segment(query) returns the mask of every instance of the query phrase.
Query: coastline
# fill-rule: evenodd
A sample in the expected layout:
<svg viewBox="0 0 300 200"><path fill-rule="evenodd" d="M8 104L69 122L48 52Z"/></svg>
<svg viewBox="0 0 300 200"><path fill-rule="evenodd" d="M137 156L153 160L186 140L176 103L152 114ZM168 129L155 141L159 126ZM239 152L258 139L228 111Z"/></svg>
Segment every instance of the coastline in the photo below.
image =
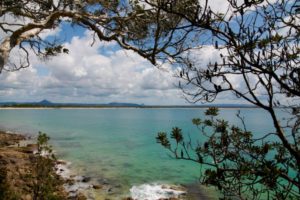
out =
<svg viewBox="0 0 300 200"><path fill-rule="evenodd" d="M66 171L71 170L71 172L67 178L68 179L74 179L76 181L68 180L69 183L73 183L74 187L69 186L68 188L70 193L72 193L77 190L78 185L82 185L81 183L83 178L92 180L88 182L88 186L84 182L84 192L86 197L91 197L88 199L101 200L105 199L116 200L123 200L127 199L130 200L136 193L139 195L149 195L149 193L164 193L165 200L172 199L170 198L166 198L168 193L172 194L172 192L168 192L167 187L172 186L182 186L188 190L187 186L176 182L166 181L158 179L153 180L145 179L140 182L134 182L129 184L122 182L118 181L118 177L110 179L112 177L107 175L105 170L98 173L85 173L85 169L80 166L76 165L76 161L73 160L69 157L64 157L63 153L60 156L60 149L56 148L58 156L59 155L58 159L63 159L65 163L63 167L58 170L63 169L65 173ZM23 126L13 126L18 123L14 123L11 125L0 127L0 130L5 130L11 133L18 133L25 136L31 136L30 142L34 143L36 134L31 134L38 132L34 130L41 130L41 128L30 129ZM131 191L132 187L138 188L138 190ZM85 163L85 167L89 167L90 163ZM94 184L97 189L96 193L94 190ZM68 161L75 162L69 165ZM25 142L24 146L27 146L27 142ZM100 171L103 168L98 167ZM76 148L73 152L77 152ZM206 193L206 189L202 191ZM83 145L82 148L86 148ZM97 152L101 154L101 151ZM175 200L175 197L171 197ZM180 198L181 199L187 199L185 198ZM142 200L140 199L134 199L137 200ZM26 139L28 142L28 137ZM55 132L59 132L59 130ZM149 192L147 191L149 188Z"/></svg>
<svg viewBox="0 0 300 200"><path fill-rule="evenodd" d="M0 171L0 198L5 199L9 199L32 200L36 192L36 185L39 178L36 174L35 168L38 155L36 155L37 148L37 144L32 141L31 137L17 133L13 133L1 130L0 131L0 164L1 162ZM56 160L50 160L49 166L51 167L47 175L55 180L51 186L46 182L44 187L54 188L53 194L48 194L51 196L63 200L86 200L87 198L78 190L76 193L66 190L66 186L71 179L66 179L58 173L65 169L62 161ZM42 162L48 159L42 155Z"/></svg>
<svg viewBox="0 0 300 200"><path fill-rule="evenodd" d="M33 173L34 163L32 163L33 158L37 156L37 149L36 138L31 134L25 134L17 132L7 131L0 128L0 199L4 199L33 200L33 182L36 182L31 178L24 179L23 177L32 177ZM109 191L112 191L112 186L106 183L100 184L94 181L93 182L93 177L82 175L71 169L71 162L59 159L56 159L51 161L52 168L50 176L55 176L56 181L55 186L56 190L54 191L55 195L58 195L58 199L63 200L100 200L107 199L106 197L98 195L99 191L105 189ZM46 158L49 153L43 152L41 156ZM2 197L3 190L8 196Z"/></svg>
<svg viewBox="0 0 300 200"><path fill-rule="evenodd" d="M155 200L161 199L168 200L181 200L188 198L187 189L179 185L175 185L152 183L134 186L125 194L114 196L114 192L119 186L112 184L108 181L104 180L100 183L92 177L79 175L70 168L71 163L60 159L53 161L53 170L51 173L55 173L57 181L56 186L55 195L58 195L60 200L101 200L105 199L116 200L142 200L146 199ZM32 158L36 156L37 146L35 140L32 139L32 135L16 133L8 131L0 130L0 164L1 162L0 172L4 171L5 177L5 190L10 193L5 192L12 198L11 194L15 194L17 199L24 200L33 200L33 184L34 180L30 179L23 179L23 177L28 177L32 176L32 171L33 167ZM0 199L1 197L1 190L3 190L0 179Z"/></svg>

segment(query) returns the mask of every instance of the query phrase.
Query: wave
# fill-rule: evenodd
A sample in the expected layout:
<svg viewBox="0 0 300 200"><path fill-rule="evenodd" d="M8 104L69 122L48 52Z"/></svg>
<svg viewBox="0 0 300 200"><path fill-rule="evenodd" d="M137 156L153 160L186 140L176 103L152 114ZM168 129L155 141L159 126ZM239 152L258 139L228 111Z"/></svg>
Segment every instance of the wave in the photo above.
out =
<svg viewBox="0 0 300 200"><path fill-rule="evenodd" d="M144 184L137 186L133 186L130 190L131 198L141 200L156 200L160 199L179 198L181 196L186 194L186 190L182 187L178 186L153 183L151 184Z"/></svg>

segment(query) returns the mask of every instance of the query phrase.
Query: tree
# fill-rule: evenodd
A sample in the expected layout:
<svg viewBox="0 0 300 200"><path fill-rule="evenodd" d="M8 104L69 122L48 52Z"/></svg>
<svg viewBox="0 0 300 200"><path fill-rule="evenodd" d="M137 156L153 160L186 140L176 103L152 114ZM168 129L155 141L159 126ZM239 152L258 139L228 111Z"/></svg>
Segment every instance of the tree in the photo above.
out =
<svg viewBox="0 0 300 200"><path fill-rule="evenodd" d="M45 133L39 132L37 140L37 153L33 156L32 160L33 166L32 174L31 174L33 181L33 200L53 199L51 200L59 199L65 199L58 194L59 189L57 188L61 187L61 181L59 177L55 172L55 166L56 158L52 151L52 147L48 144L49 138Z"/></svg>
<svg viewBox="0 0 300 200"><path fill-rule="evenodd" d="M13 71L31 66L29 56L31 51L41 58L46 58L57 55L59 53L67 53L70 51L62 46L60 38L51 39L44 38L43 34L45 30L52 30L65 23L70 23L74 25L80 26L94 33L94 39L98 39L104 41L116 41L122 48L135 51L142 56L149 59L154 63L154 58L155 52L159 52L165 47L161 47L154 45L154 39L161 35L165 35L164 38L168 38L167 33L177 26L180 20L173 20L169 17L164 20L164 26L153 32L153 28L160 18L158 14L152 9L146 10L140 5L136 5L131 2L114 0L113 1L99 0L78 0L74 1L66 0L31 0L33 1L23 0L18 1L10 0L2 0L0 7L0 73L4 70L9 71ZM19 49L22 53L17 61L10 59L12 57L11 53L14 48ZM172 39L165 43L170 47Z"/></svg>
<svg viewBox="0 0 300 200"><path fill-rule="evenodd" d="M191 160L209 168L204 173L202 182L208 184L216 186L225 194L232 195L241 199L261 199L260 193L267 194L266 199L298 199L300 195L300 109L299 105L300 87L300 62L299 31L300 9L299 1L265 0L250 0L244 1L228 0L225 11L214 9L212 1L197 1L189 0L183 1L167 0L163 1L145 0L152 8L181 18L178 28L190 29L189 34L184 38L185 42L171 49L166 48L167 53L161 51L157 58L166 58L181 68L176 76L181 80L179 84L188 100L194 102L212 102L221 95L231 93L236 97L263 109L270 115L275 129L275 133L267 133L259 139L245 128L229 126L228 122L220 119L215 119L217 114L216 110L208 110L206 114L212 118L206 120L194 119L193 123L198 126L203 134L207 136L207 140L203 141L196 147L192 146L189 140L185 141L181 130L177 128L172 130L171 139L163 132L158 134L157 138L158 142L171 151L177 159ZM215 54L211 62L207 63L202 63L197 56L198 50L213 46ZM291 115L290 119L282 120L276 111L278 107L283 109ZM178 33L173 33L175 38ZM237 79L240 84L235 84ZM185 46L181 50L180 45ZM213 160L213 165L209 162Z"/></svg>

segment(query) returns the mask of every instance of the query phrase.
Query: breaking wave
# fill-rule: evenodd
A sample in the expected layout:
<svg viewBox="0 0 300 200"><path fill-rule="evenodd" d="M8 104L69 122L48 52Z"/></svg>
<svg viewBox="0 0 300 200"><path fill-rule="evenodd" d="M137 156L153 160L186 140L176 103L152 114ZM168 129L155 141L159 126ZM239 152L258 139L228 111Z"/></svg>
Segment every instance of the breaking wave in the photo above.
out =
<svg viewBox="0 0 300 200"><path fill-rule="evenodd" d="M158 184L154 183L152 184L144 184L137 186L133 186L130 190L131 197L134 199L143 200L156 200L161 199L176 198L180 198L180 196L186 194L186 192L184 188L178 186L166 185Z"/></svg>

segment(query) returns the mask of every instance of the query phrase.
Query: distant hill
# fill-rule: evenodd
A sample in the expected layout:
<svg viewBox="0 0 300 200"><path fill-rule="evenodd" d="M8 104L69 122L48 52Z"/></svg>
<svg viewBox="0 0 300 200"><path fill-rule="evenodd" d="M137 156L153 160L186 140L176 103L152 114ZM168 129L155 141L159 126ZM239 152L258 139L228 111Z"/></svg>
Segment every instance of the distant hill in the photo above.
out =
<svg viewBox="0 0 300 200"><path fill-rule="evenodd" d="M48 106L55 105L55 104L47 100L43 100L35 104L39 105Z"/></svg>
<svg viewBox="0 0 300 200"><path fill-rule="evenodd" d="M246 104L214 104L192 105L148 105L132 103L117 102L113 102L105 104L100 104L78 103L55 103L45 99L44 100L37 102L0 102L0 107L53 107L58 107L56 108L65 107L93 107L97 108L106 107L126 107L147 108L205 108L210 107L229 108L253 108L257 107L252 105Z"/></svg>
<svg viewBox="0 0 300 200"><path fill-rule="evenodd" d="M144 105L142 104L128 103L118 102L114 102L106 104L98 104L78 103L54 103L46 99L39 102L0 102L0 107L141 107Z"/></svg>

